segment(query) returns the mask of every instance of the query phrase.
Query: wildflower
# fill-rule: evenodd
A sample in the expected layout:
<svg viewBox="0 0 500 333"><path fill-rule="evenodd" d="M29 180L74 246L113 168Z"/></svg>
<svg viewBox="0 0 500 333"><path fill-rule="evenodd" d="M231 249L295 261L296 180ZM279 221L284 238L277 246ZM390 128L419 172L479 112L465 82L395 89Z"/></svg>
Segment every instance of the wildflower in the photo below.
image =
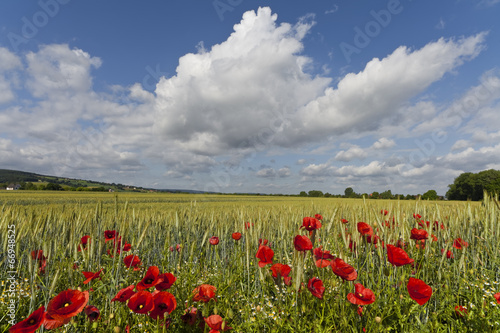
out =
<svg viewBox="0 0 500 333"><path fill-rule="evenodd" d="M349 221L346 219L342 218L341 221L343 224L347 224Z"/></svg>
<svg viewBox="0 0 500 333"><path fill-rule="evenodd" d="M493 295L499 305L500 303L500 292L498 293L497 293Z"/></svg>
<svg viewBox="0 0 500 333"><path fill-rule="evenodd" d="M87 284L91 281L98 278L101 279L100 275L103 270L104 269L100 269L99 271L94 273L92 272L82 272L86 279L83 283L83 284Z"/></svg>
<svg viewBox="0 0 500 333"><path fill-rule="evenodd" d="M277 263L270 267L272 268L271 269L273 278L277 279L282 276L286 285L290 285L291 281L291 277L288 276L291 271L291 267L287 265L278 263Z"/></svg>
<svg viewBox="0 0 500 333"><path fill-rule="evenodd" d="M232 234L232 238L237 241L241 239L242 235L241 233L237 232L233 233Z"/></svg>
<svg viewBox="0 0 500 333"><path fill-rule="evenodd" d="M424 240L428 238L428 234L426 230L422 229L413 228L411 231L411 234L410 239L419 240Z"/></svg>
<svg viewBox="0 0 500 333"><path fill-rule="evenodd" d="M211 237L209 241L211 245L218 245L219 243L219 238L215 236Z"/></svg>
<svg viewBox="0 0 500 333"><path fill-rule="evenodd" d="M138 256L134 255L130 255L128 256L127 256L123 259L124 263L128 268L133 267L135 271L140 269L139 266L141 265L141 261Z"/></svg>
<svg viewBox="0 0 500 333"><path fill-rule="evenodd" d="M201 301L205 303L207 303L212 299L216 300L215 299L215 297L216 287L207 284L203 284L193 290L193 301Z"/></svg>
<svg viewBox="0 0 500 333"><path fill-rule="evenodd" d="M388 210L383 210L385 209L381 210L381 214L385 215L384 216L388 215L389 211L388 213Z"/></svg>
<svg viewBox="0 0 500 333"><path fill-rule="evenodd" d="M224 331L232 329L231 327L227 326L227 325L220 315L212 315L207 318L203 318L205 322L211 329L209 333L216 333L220 331L220 330Z"/></svg>
<svg viewBox="0 0 500 333"><path fill-rule="evenodd" d="M332 270L334 274L340 277L344 280L348 281L352 281L356 280L357 276L357 273L355 269L350 265L346 263L341 259L339 258L335 258L331 263Z"/></svg>
<svg viewBox="0 0 500 333"><path fill-rule="evenodd" d="M269 247L264 245L260 245L256 254L256 258L260 259L258 264L261 268L267 265L272 263L274 255L274 251Z"/></svg>
<svg viewBox="0 0 500 333"><path fill-rule="evenodd" d="M124 302L128 300L131 296L135 294L135 293L133 290L135 286L133 284L129 286L120 290L116 295L111 301L111 302L115 301Z"/></svg>
<svg viewBox="0 0 500 333"><path fill-rule="evenodd" d="M98 308L94 306L90 305L87 305L84 310L88 320L91 321L95 321L99 319L100 317L100 312Z"/></svg>
<svg viewBox="0 0 500 333"><path fill-rule="evenodd" d="M367 235L371 235L373 234L373 230L371 226L368 224L364 222L358 222L357 225L357 229L359 233L363 236Z"/></svg>
<svg viewBox="0 0 500 333"><path fill-rule="evenodd" d="M87 291L81 292L77 290L68 289L61 292L51 300L49 302L47 306L47 314L52 318L59 321L67 319L77 315L82 311L87 304L89 299L89 292Z"/></svg>
<svg viewBox="0 0 500 333"><path fill-rule="evenodd" d="M324 217L320 214L315 214L315 216L314 217L319 220L322 220L323 218Z"/></svg>
<svg viewBox="0 0 500 333"><path fill-rule="evenodd" d="M78 252L80 252L87 249L87 246L90 242L90 236L88 235L86 235L81 238L80 246L79 244L78 248Z"/></svg>
<svg viewBox="0 0 500 333"><path fill-rule="evenodd" d="M294 240L294 246L297 251L304 251L311 250L313 246L311 240L306 236L301 235L297 235Z"/></svg>
<svg viewBox="0 0 500 333"><path fill-rule="evenodd" d="M153 301L153 297L151 293L145 290L141 290L131 296L127 304L127 305L134 313L144 314L148 312L153 309L154 305Z"/></svg>
<svg viewBox="0 0 500 333"><path fill-rule="evenodd" d="M177 279L172 273L164 273L160 275L159 274L157 283L155 286L156 290L161 290L170 289Z"/></svg>
<svg viewBox="0 0 500 333"><path fill-rule="evenodd" d="M45 317L45 308L42 304L42 306L36 310L25 319L19 322L12 326L9 330L10 333L29 333L34 332L41 326L44 321Z"/></svg>
<svg viewBox="0 0 500 333"><path fill-rule="evenodd" d="M316 261L316 266L321 268L326 267L331 265L331 263L330 259L336 258L332 255L331 255L329 251L323 251L321 247L320 247L313 249L313 253L315 257Z"/></svg>
<svg viewBox="0 0 500 333"><path fill-rule="evenodd" d="M463 307L465 306L457 305L454 309L457 316L462 317L463 317L468 314L467 308Z"/></svg>
<svg viewBox="0 0 500 333"><path fill-rule="evenodd" d="M158 293L154 295L153 299L154 307L149 316L154 319L164 319L165 312L169 314L176 308L177 303L175 297L169 292L164 291Z"/></svg>
<svg viewBox="0 0 500 333"><path fill-rule="evenodd" d="M413 216L414 218L419 219L422 217L420 214L418 214L414 213Z"/></svg>
<svg viewBox="0 0 500 333"><path fill-rule="evenodd" d="M199 312L198 314L197 308L193 307L189 307L191 308L186 309L184 315L183 315L180 317L183 322L192 326L192 324L193 326L198 318Z"/></svg>
<svg viewBox="0 0 500 333"><path fill-rule="evenodd" d="M361 283L356 283L355 286L355 293L349 293L347 296L348 301L356 305L367 305L372 303L375 302L375 296L372 290L369 289L364 287Z"/></svg>
<svg viewBox="0 0 500 333"><path fill-rule="evenodd" d="M147 271L143 279L138 283L136 287L138 291L139 291L153 287L158 283L159 270L157 266L150 266Z"/></svg>
<svg viewBox="0 0 500 333"><path fill-rule="evenodd" d="M316 230L322 227L322 225L319 219L310 217L304 217L303 219L303 223L301 227L301 228L305 228L307 231L311 231Z"/></svg>
<svg viewBox="0 0 500 333"><path fill-rule="evenodd" d="M429 300L432 295L432 288L425 283L421 280L411 277L410 277L407 285L407 289L411 298L416 301L419 305L423 305Z"/></svg>
<svg viewBox="0 0 500 333"><path fill-rule="evenodd" d="M46 330L50 330L55 329L64 325L70 322L71 321L71 317L65 319L61 319L57 320L53 318L47 313L45 313L45 318L43 324L43 325Z"/></svg>
<svg viewBox="0 0 500 333"><path fill-rule="evenodd" d="M456 238L453 243L453 247L460 250L469 246L469 243L466 242L460 238Z"/></svg>
<svg viewBox="0 0 500 333"><path fill-rule="evenodd" d="M415 259L411 259L406 252L402 249L398 247L391 245L392 244L387 244L387 251L388 261L394 266L401 266L413 263Z"/></svg>
<svg viewBox="0 0 500 333"><path fill-rule="evenodd" d="M106 243L111 240L114 240L117 235L117 234L116 230L105 230L104 233L105 241Z"/></svg>
<svg viewBox="0 0 500 333"><path fill-rule="evenodd" d="M315 277L314 277L310 279L308 283L308 288L312 295L320 299L324 298L323 297L323 294L325 290L322 280L319 279Z"/></svg>

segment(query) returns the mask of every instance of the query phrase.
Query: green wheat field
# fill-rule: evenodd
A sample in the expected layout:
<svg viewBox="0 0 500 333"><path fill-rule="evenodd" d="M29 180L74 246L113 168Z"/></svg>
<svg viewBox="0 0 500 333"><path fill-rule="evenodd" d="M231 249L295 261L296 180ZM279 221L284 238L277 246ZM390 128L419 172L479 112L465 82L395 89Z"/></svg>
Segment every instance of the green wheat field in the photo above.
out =
<svg viewBox="0 0 500 333"><path fill-rule="evenodd" d="M13 192L2 191L0 195L0 261L1 265L0 332L8 332L13 325L24 320L43 306L44 317L25 321L27 332L196 332L390 332L500 332L500 304L494 296L500 292L500 209L494 198L488 197L482 202L372 200L265 196L198 195L157 193ZM133 293L138 293L138 283L155 283L147 281L148 268L156 266L160 274L171 273L176 281L163 291L175 300L155 319L148 313L140 313L148 304L131 309L132 299L124 302L113 300L122 289L132 286ZM318 248L331 254L323 259L340 258L357 272L356 280L346 281L333 272L332 266L319 267L313 250L297 250L296 235L306 236ZM70 300L51 313L58 295L67 290L75 290L89 297L62 322L55 312L73 307ZM432 294L422 306L410 295L408 284L410 278L419 279L432 289ZM395 267L388 260L386 244L399 245L415 262ZM358 283L374 292L374 301L365 305L354 304L348 300ZM320 213L320 227L310 231L303 227L305 217L313 217ZM276 264L289 265L288 284L281 274L274 277L271 267ZM273 255L262 266L257 255L263 246L272 249ZM413 228L427 231L428 238L422 242L411 238ZM372 226L373 233L369 239L358 230L358 221ZM202 285L212 285L214 293L200 299ZM132 254L141 261L137 266L126 265L124 259ZM45 325L47 314L60 323L58 328ZM311 285L312 278L321 280L323 289ZM143 293L154 295L154 285ZM233 239L233 233L242 233L239 240ZM81 239L89 235L86 245ZM95 306L93 315L88 306ZM113 240L110 231L115 231Z"/></svg>

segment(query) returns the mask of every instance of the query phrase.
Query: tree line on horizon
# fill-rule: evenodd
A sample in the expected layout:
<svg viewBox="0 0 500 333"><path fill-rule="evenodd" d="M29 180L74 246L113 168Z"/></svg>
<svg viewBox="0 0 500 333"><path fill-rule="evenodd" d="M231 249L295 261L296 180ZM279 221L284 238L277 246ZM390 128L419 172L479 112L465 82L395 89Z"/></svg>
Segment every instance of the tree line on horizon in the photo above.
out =
<svg viewBox="0 0 500 333"><path fill-rule="evenodd" d="M485 191L491 194L495 195L500 193L500 171L492 169L477 173L465 172L456 177L453 184L448 185L449 189L445 196L439 196L436 191L432 189L422 194L406 194L392 194L391 190L387 190L381 193L377 192L359 194L355 192L353 188L349 187L345 189L344 194L336 194L324 193L318 190L313 190L306 192L302 190L298 196L305 197L321 197L344 198L352 198L387 199L414 200L420 198L423 200L468 200L477 201L482 200Z"/></svg>

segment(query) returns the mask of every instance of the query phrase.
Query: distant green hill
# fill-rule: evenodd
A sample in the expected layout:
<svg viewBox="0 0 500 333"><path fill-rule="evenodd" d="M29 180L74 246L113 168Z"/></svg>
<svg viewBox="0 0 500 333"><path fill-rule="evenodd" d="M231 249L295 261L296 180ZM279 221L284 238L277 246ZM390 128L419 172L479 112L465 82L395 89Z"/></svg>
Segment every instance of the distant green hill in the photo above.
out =
<svg viewBox="0 0 500 333"><path fill-rule="evenodd" d="M111 189L115 191L149 191L149 189L145 189L141 187L137 187L120 184L100 182L62 177L44 175L28 172L14 170L0 169L0 188L4 187L10 184L18 184L26 186L27 183L30 189L40 189L48 184L57 184L66 190L83 190L98 189L107 191ZM29 185L31 182L33 186Z"/></svg>

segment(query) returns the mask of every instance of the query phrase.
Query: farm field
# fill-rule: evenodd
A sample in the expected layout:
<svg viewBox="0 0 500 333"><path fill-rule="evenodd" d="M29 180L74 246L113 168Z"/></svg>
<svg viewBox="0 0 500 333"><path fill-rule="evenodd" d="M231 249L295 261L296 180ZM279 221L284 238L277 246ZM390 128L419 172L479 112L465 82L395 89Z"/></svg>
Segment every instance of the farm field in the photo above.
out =
<svg viewBox="0 0 500 333"><path fill-rule="evenodd" d="M115 193L2 191L0 195L1 267L0 332L7 332L15 322L26 331L79 332L367 332L500 332L500 209L491 197L479 202L372 200L265 196L201 195L150 193Z"/></svg>

